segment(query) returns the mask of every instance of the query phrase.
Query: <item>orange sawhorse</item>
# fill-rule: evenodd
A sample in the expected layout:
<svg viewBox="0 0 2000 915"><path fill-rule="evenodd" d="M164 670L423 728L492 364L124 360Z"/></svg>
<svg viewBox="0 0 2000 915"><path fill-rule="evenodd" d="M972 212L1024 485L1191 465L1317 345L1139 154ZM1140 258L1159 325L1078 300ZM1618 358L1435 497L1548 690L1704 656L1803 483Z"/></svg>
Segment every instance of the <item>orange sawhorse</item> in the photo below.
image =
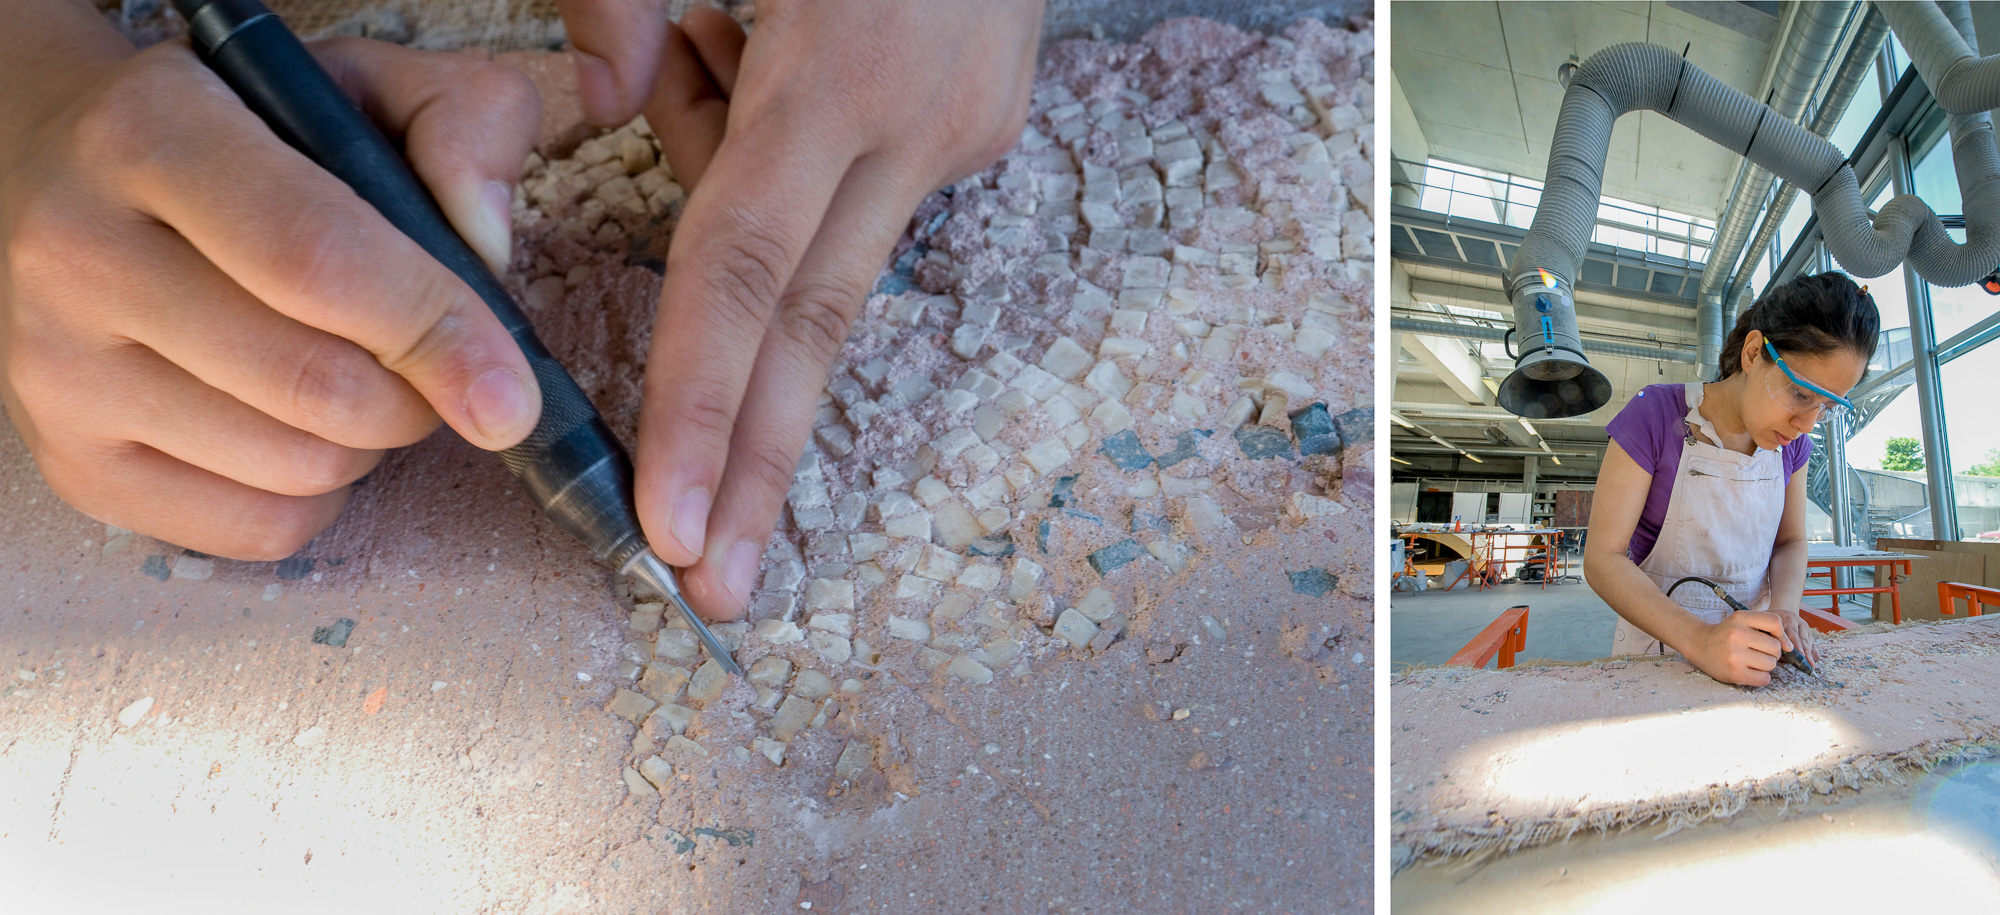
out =
<svg viewBox="0 0 2000 915"><path fill-rule="evenodd" d="M1828 578L1830 588L1806 588L1801 596L1831 596L1834 602L1830 610L1834 616L1838 616L1839 595L1870 593L1885 593L1889 595L1892 607L1892 622L1901 624L1901 614L1899 584L1912 573L1911 560L1862 557L1843 558L1808 558L1807 579L1823 575ZM1830 586L1837 583L1834 577L1839 567L1875 566L1877 570L1877 584L1871 587L1841 588ZM1823 567L1825 572L1816 572L1814 567ZM1881 582L1886 575L1887 585Z"/></svg>
<svg viewBox="0 0 2000 915"><path fill-rule="evenodd" d="M1944 615L1956 615L1956 599L1963 598L1966 602L1969 617L1983 615L1982 604L2000 607L2000 589L1950 582L1940 582L1938 586L1940 612Z"/></svg>
<svg viewBox="0 0 2000 915"><path fill-rule="evenodd" d="M1498 656L1497 669L1509 668L1514 665L1516 653L1525 649L1525 634L1530 607L1523 605L1508 609L1447 661L1447 665L1481 667Z"/></svg>

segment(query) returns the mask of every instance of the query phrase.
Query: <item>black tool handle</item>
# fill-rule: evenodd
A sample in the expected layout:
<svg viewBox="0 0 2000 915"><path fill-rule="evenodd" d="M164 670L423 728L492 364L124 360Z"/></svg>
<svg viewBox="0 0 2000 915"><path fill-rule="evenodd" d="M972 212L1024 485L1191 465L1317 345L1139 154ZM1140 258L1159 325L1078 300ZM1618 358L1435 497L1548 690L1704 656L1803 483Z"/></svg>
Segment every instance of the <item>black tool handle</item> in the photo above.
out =
<svg viewBox="0 0 2000 915"><path fill-rule="evenodd" d="M190 24L190 36L198 54L278 136L344 182L411 239L466 282L500 320L526 356L542 392L542 411L536 427L523 442L498 454L537 505L616 570L645 547L632 498L633 477L629 457L582 390L536 336L529 320L491 271L454 230L429 193L379 128L349 99L293 33L260 0L175 0L175 7Z"/></svg>
<svg viewBox="0 0 2000 915"><path fill-rule="evenodd" d="M1696 582L1707 586L1735 612L1750 612L1749 608L1728 594L1722 587L1707 579L1694 576L1681 578L1666 590L1669 598L1673 590L1688 582ZM1812 666L1797 649L1786 649L1781 653L1780 660L1810 675L1817 676L1816 672Z"/></svg>

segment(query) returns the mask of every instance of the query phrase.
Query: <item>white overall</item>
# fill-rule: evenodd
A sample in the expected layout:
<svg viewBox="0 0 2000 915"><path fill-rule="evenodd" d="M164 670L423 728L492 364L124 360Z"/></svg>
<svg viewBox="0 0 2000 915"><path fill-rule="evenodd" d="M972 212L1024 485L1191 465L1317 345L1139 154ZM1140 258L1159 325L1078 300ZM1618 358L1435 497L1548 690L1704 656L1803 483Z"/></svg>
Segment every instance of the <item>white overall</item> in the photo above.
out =
<svg viewBox="0 0 2000 915"><path fill-rule="evenodd" d="M1662 592L1684 576L1698 576L1712 580L1753 611L1769 609L1769 565L1785 504L1786 484L1782 450L1759 450L1749 456L1709 443L1722 441L1714 426L1699 411L1704 386L1698 382L1685 384L1688 408L1684 427L1693 426L1709 439L1705 442L1684 431L1678 470L1659 537L1648 557L1639 566ZM1731 611L1705 586L1691 582L1672 595L1673 601L1707 623L1716 623ZM1662 643L1621 617L1614 632L1613 655L1667 653Z"/></svg>

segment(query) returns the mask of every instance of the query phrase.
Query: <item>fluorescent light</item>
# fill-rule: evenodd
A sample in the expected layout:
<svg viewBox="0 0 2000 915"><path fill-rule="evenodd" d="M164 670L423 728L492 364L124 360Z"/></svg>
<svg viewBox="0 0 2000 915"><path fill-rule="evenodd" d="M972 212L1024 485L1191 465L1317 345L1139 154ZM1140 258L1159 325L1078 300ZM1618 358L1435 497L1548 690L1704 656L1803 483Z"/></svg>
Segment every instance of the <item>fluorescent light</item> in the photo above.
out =
<svg viewBox="0 0 2000 915"><path fill-rule="evenodd" d="M1517 420L1531 436L1539 437L1539 433L1524 417Z"/></svg>
<svg viewBox="0 0 2000 915"><path fill-rule="evenodd" d="M1464 451L1459 452L1465 457L1468 458L1476 463L1484 463L1484 461L1471 453Z"/></svg>
<svg viewBox="0 0 2000 915"><path fill-rule="evenodd" d="M1387 416L1393 422L1405 428L1416 428L1413 424L1394 411L1388 411Z"/></svg>
<svg viewBox="0 0 2000 915"><path fill-rule="evenodd" d="M1395 463L1405 465L1412 465L1413 462L1392 456L1388 459Z"/></svg>
<svg viewBox="0 0 2000 915"><path fill-rule="evenodd" d="M1560 457L1551 453L1551 456L1553 463L1559 466L1561 465Z"/></svg>

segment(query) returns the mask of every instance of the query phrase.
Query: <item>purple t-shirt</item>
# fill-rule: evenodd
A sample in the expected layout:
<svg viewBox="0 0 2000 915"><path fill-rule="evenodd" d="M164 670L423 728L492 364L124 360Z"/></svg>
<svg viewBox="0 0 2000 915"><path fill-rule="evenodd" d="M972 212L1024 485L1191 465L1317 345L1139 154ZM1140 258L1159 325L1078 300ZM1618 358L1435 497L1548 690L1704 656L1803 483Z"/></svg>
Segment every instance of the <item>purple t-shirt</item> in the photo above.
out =
<svg viewBox="0 0 2000 915"><path fill-rule="evenodd" d="M1627 552L1635 563L1641 563L1648 557L1658 539L1667 511L1685 434L1684 420L1688 411L1686 392L1681 384L1653 384L1642 389L1606 427L1608 435L1642 468L1652 475L1650 488ZM1810 437L1801 436L1783 447L1782 457L1787 483L1798 469L1806 465L1812 449Z"/></svg>

